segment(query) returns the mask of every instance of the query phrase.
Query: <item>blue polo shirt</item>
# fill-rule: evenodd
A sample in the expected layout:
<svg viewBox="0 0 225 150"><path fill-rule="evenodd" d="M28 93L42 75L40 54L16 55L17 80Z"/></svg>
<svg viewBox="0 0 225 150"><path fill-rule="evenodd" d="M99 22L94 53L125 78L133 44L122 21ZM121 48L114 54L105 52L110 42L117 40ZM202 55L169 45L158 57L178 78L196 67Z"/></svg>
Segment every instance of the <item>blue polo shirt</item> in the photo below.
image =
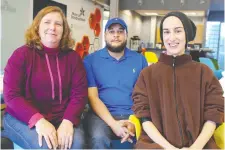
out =
<svg viewBox="0 0 225 150"><path fill-rule="evenodd" d="M97 87L98 89L99 97L106 106L112 115L125 115L134 114L131 108L133 104L132 96L132 92L137 79L142 69L147 66L147 62L144 56L136 52L132 51L127 48L125 50L124 56L121 57L120 60L117 60L111 56L108 52L107 48L104 48L85 57L84 62L87 74L88 83L88 87Z"/></svg>

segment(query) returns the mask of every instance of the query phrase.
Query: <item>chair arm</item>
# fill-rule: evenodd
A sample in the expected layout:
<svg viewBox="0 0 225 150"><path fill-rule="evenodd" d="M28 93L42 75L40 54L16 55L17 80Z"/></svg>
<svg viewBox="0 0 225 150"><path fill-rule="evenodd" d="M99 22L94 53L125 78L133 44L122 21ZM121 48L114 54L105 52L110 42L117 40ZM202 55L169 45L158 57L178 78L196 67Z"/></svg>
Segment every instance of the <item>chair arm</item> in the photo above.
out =
<svg viewBox="0 0 225 150"><path fill-rule="evenodd" d="M134 124L135 125L136 139L138 140L141 134L141 129L142 129L139 119L134 115L130 115L129 118L130 122Z"/></svg>
<svg viewBox="0 0 225 150"><path fill-rule="evenodd" d="M225 126L224 128L225 124L223 122L215 131L213 136L214 136L215 141L217 146L221 149L224 149L225 148L224 145L224 130Z"/></svg>

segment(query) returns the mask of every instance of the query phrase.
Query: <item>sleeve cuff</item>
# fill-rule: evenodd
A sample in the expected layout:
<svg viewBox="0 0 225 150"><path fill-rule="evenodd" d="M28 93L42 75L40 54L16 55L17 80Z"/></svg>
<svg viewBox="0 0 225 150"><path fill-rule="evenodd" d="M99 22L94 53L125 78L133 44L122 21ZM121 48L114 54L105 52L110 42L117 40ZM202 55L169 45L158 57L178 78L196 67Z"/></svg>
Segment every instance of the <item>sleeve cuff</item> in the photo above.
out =
<svg viewBox="0 0 225 150"><path fill-rule="evenodd" d="M223 113L216 113L210 112L212 113L206 113L204 117L204 120L207 121L211 121L217 123L215 124L220 124L224 122L224 118Z"/></svg>
<svg viewBox="0 0 225 150"><path fill-rule="evenodd" d="M143 123L147 121L152 121L150 117L143 117L141 118L140 119L141 123Z"/></svg>
<svg viewBox="0 0 225 150"><path fill-rule="evenodd" d="M151 118L151 116L149 110L139 110L141 111L136 111L135 114L137 117L137 118L141 119L139 118Z"/></svg>
<svg viewBox="0 0 225 150"><path fill-rule="evenodd" d="M74 118L67 116L65 116L62 118L68 120L73 123L74 126L76 126L80 123L80 119L78 117Z"/></svg>
<svg viewBox="0 0 225 150"><path fill-rule="evenodd" d="M43 115L39 114L41 113L38 113L34 114L31 118L28 123L29 128L35 127L34 126L37 122L38 121L42 118L44 118Z"/></svg>

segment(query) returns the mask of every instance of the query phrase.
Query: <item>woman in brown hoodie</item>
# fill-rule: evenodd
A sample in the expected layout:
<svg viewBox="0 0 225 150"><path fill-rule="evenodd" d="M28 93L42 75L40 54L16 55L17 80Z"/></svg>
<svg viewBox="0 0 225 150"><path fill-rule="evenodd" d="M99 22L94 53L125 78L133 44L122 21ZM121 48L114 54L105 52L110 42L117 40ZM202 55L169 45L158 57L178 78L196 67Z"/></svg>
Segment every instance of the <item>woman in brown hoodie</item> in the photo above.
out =
<svg viewBox="0 0 225 150"><path fill-rule="evenodd" d="M194 39L196 32L196 27L192 21L184 14L180 12L169 12L162 20L160 26L161 38L166 48L166 51L160 55L159 62L144 69L141 73L134 89L133 96L134 104L133 109L136 115L142 121L143 131L136 145L136 148L155 148L175 149L178 148L193 148L197 149L210 148L217 148L214 140L212 136L217 126L223 122L224 110L223 92L219 82L210 69L206 65L192 61L191 56L186 54L185 51L188 42Z"/></svg>

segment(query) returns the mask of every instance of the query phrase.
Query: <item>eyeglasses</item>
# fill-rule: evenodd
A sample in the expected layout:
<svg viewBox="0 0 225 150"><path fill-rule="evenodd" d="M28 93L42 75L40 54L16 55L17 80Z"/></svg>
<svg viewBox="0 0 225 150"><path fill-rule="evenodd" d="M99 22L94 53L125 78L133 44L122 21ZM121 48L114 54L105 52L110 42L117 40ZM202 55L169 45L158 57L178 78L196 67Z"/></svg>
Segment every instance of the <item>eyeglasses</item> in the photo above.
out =
<svg viewBox="0 0 225 150"><path fill-rule="evenodd" d="M107 32L111 35L114 35L116 33L119 35L125 34L125 30L124 29L120 29L116 31L114 30L109 29Z"/></svg>

